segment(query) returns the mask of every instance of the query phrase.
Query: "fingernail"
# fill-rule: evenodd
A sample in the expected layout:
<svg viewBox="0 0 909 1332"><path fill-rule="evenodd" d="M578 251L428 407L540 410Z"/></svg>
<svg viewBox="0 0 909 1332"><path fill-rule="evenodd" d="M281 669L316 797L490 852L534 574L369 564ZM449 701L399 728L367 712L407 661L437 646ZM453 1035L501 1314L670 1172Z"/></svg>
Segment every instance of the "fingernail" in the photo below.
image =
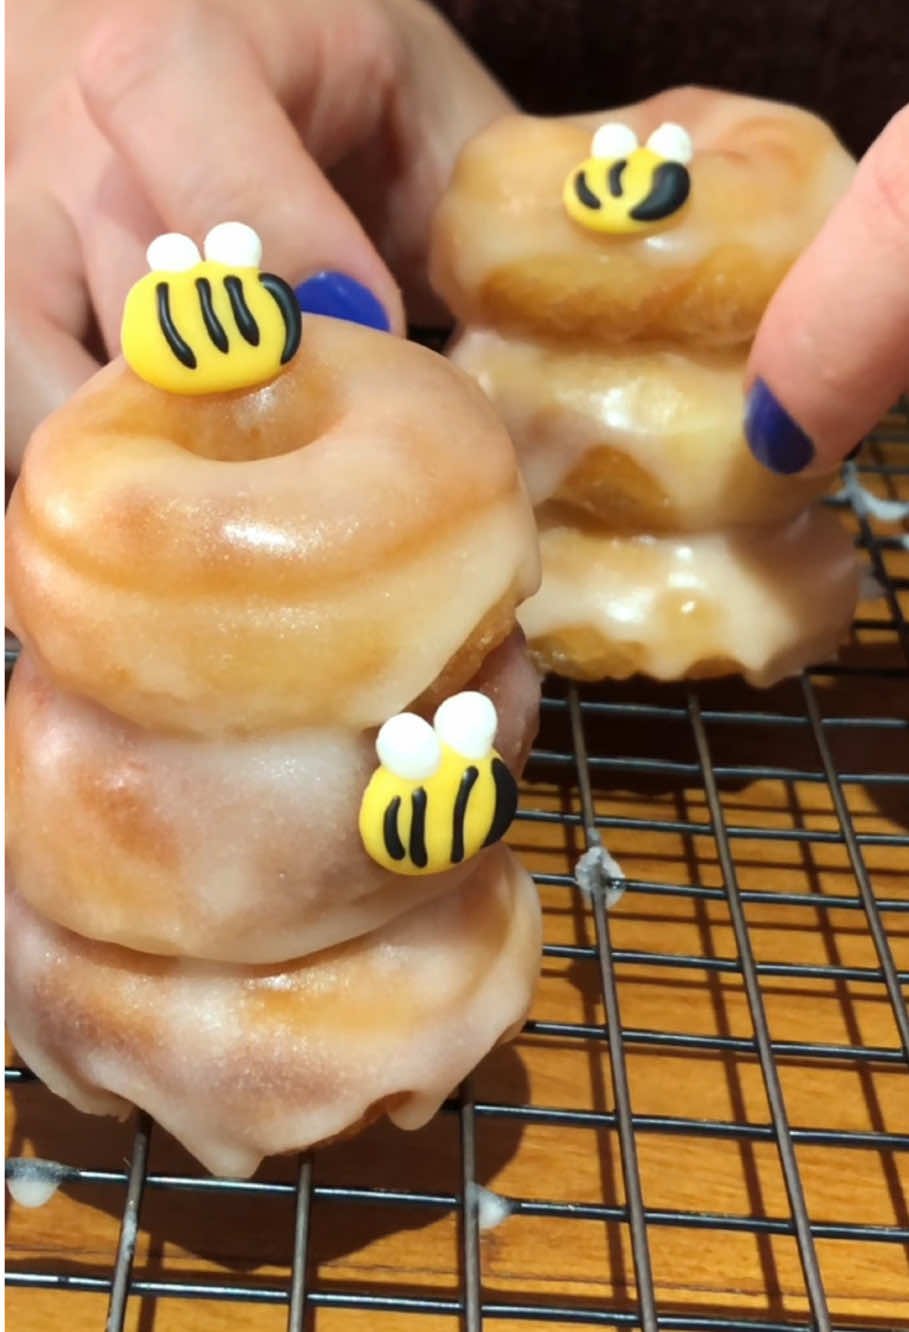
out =
<svg viewBox="0 0 909 1332"><path fill-rule="evenodd" d="M780 404L765 381L759 378L754 383L747 397L745 413L745 433L750 449L759 462L776 473L793 474L802 471L815 456L814 446L810 438Z"/></svg>
<svg viewBox="0 0 909 1332"><path fill-rule="evenodd" d="M357 323L382 331L390 331L390 321L384 306L365 285L345 274L334 271L322 271L312 276L294 289L302 312L329 316Z"/></svg>

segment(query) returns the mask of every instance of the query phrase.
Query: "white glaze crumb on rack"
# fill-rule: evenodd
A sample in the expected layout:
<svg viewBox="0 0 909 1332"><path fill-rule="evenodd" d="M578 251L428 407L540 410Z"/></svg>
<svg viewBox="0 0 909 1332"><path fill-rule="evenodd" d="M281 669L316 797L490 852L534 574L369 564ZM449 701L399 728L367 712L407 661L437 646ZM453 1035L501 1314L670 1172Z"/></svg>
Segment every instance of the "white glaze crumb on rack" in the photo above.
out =
<svg viewBox="0 0 909 1332"><path fill-rule="evenodd" d="M845 483L835 498L848 500L858 517L872 517L882 522L897 523L909 519L909 501L883 499L869 491L860 481L854 464L847 464L844 469Z"/></svg>
<svg viewBox="0 0 909 1332"><path fill-rule="evenodd" d="M477 1207L477 1219L480 1232L485 1232L493 1229L500 1225L516 1209L513 1201L479 1184L474 1184L473 1188Z"/></svg>
<svg viewBox="0 0 909 1332"><path fill-rule="evenodd" d="M10 1157L6 1163L6 1182L11 1196L19 1205L29 1208L37 1208L47 1203L54 1195L62 1182L74 1173L71 1168L56 1162L35 1158Z"/></svg>
<svg viewBox="0 0 909 1332"><path fill-rule="evenodd" d="M591 846L577 861L574 875L576 883L585 896L591 896L598 888L604 890L606 907L610 908L617 904L624 894L626 883L624 872L619 864L600 842Z"/></svg>

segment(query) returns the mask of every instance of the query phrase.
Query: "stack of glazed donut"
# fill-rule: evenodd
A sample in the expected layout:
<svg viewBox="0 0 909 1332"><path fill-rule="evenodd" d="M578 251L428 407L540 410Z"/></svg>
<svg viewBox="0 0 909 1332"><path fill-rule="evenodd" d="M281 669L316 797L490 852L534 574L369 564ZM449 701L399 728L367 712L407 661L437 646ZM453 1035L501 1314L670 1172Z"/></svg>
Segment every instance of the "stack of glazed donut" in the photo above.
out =
<svg viewBox="0 0 909 1332"><path fill-rule="evenodd" d="M278 330L286 357L252 363L239 310L267 333L268 311L253 257L220 268L208 262L177 264L153 290L161 325L123 342L133 363L113 362L34 434L10 507L6 532L10 624L24 645L11 685L7 713L7 1017L16 1049L47 1085L87 1112L122 1114L134 1103L148 1110L214 1172L248 1176L264 1154L300 1149L344 1133L386 1111L402 1127L420 1126L483 1054L522 1025L539 968L539 912L534 885L502 844L395 872L368 853L357 814L376 764L376 728L407 707L428 721L445 698L469 686L498 709L497 750L517 775L537 726L539 688L514 612L540 580L533 516L508 437L480 392L440 357L392 336L309 315L294 350L294 312L280 291ZM172 388L184 371L167 362L168 347L180 356L190 388ZM232 387L222 360L244 362Z"/></svg>
<svg viewBox="0 0 909 1332"><path fill-rule="evenodd" d="M858 595L859 573L851 542L832 516L816 503L830 479L775 476L753 460L743 436L744 374L750 341L774 288L849 182L853 163L822 121L795 108L698 89L685 88L619 111L590 138L598 121L581 124L516 116L499 121L466 146L435 221L432 279L462 327L450 353L493 400L514 439L540 526L543 586L519 614L539 666L587 681L643 673L662 679L741 673L754 685L768 685L833 651L848 629Z"/></svg>

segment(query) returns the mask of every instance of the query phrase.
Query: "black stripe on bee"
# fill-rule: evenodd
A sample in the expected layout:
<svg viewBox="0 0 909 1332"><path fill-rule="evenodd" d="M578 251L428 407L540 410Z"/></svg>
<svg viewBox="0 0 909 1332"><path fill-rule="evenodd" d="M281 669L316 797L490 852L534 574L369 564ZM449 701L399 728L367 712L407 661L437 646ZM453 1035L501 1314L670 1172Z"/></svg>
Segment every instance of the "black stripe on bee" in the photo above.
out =
<svg viewBox="0 0 909 1332"><path fill-rule="evenodd" d="M608 173L608 184L611 196L615 198L622 198L622 177L627 165L627 159L620 159L611 166Z"/></svg>
<svg viewBox="0 0 909 1332"><path fill-rule="evenodd" d="M425 841L425 826L427 803L427 794L425 788L421 786L414 791L411 798L412 810L412 817L409 844L409 853L412 863L418 868L425 868L428 863L428 857Z"/></svg>
<svg viewBox="0 0 909 1332"><path fill-rule="evenodd" d="M464 856L464 825L469 797L479 775L478 769L471 764L464 771L456 798L453 813L451 861L454 864L460 863Z"/></svg>
<svg viewBox="0 0 909 1332"><path fill-rule="evenodd" d="M226 354L229 350L229 342L227 334L214 309L212 298L212 289L209 280L204 277L199 277L195 284L199 297L202 314L206 329L212 342L218 350Z"/></svg>
<svg viewBox="0 0 909 1332"><path fill-rule="evenodd" d="M281 365L286 364L296 352L300 344L302 323L300 307L293 289L282 279L270 273L260 273L259 280L263 286L276 301L283 317L286 331L285 342L281 357Z"/></svg>
<svg viewBox="0 0 909 1332"><path fill-rule="evenodd" d="M687 199L690 189L690 176L685 166L676 162L662 162L654 171L651 188L647 196L630 211L629 215L633 220L642 222L657 221L669 216L680 208Z"/></svg>
<svg viewBox="0 0 909 1332"><path fill-rule="evenodd" d="M407 853L398 833L398 815L401 804L401 796L395 796L390 802L385 811L383 821L383 836L386 850L390 858L396 861L403 860Z"/></svg>
<svg viewBox="0 0 909 1332"><path fill-rule="evenodd" d="M518 799L518 790L516 781L508 768L500 758L496 757L492 761L492 773L495 785L495 808L492 824L483 845L488 846L500 840L511 825L517 809Z"/></svg>
<svg viewBox="0 0 909 1332"><path fill-rule="evenodd" d="M582 204L592 209L600 209L602 205L600 200L589 188L584 171L580 169L575 176L575 189L577 196Z"/></svg>
<svg viewBox="0 0 909 1332"><path fill-rule="evenodd" d="M179 332L174 323L170 307L169 294L169 283L160 281L156 286L157 313L159 325L165 339L176 358L188 369L195 369L197 365L196 357L192 349Z"/></svg>
<svg viewBox="0 0 909 1332"><path fill-rule="evenodd" d="M248 306L244 294L241 280L234 275L229 275L224 278L224 285L230 301L232 311L239 331L248 344L258 347L260 340L260 332L258 324Z"/></svg>

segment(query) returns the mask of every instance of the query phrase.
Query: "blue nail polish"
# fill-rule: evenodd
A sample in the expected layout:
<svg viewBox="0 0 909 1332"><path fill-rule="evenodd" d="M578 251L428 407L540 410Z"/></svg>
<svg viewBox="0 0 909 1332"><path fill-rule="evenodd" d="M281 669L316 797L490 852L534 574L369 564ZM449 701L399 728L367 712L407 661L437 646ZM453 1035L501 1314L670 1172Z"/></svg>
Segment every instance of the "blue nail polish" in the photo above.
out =
<svg viewBox="0 0 909 1332"><path fill-rule="evenodd" d="M794 474L803 470L814 458L815 450L810 438L785 410L764 380L759 378L752 386L746 402L744 430L750 448L756 459L769 469L780 474Z"/></svg>
<svg viewBox="0 0 909 1332"><path fill-rule="evenodd" d="M353 322L385 332L390 330L390 321L384 306L365 285L345 274L334 271L323 271L315 274L294 289L302 312L325 315Z"/></svg>

